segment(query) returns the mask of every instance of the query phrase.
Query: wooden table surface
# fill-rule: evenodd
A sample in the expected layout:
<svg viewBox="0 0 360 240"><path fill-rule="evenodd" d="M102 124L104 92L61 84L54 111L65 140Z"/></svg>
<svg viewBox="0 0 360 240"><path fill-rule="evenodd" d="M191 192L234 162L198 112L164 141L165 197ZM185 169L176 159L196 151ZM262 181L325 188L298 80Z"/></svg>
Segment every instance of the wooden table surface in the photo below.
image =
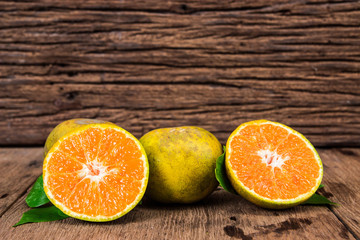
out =
<svg viewBox="0 0 360 240"><path fill-rule="evenodd" d="M360 239L359 215L360 165L360 1L292 0L257 0L230 1L206 0L202 1L158 0L139 1L127 0L44 0L28 1L0 0L0 187L1 239L229 239ZM261 209L238 197L219 189L201 203L185 206L164 206L144 203L119 220L109 223L89 223L71 219L54 222L30 224L15 228L11 227L27 209L24 199L30 187L41 173L42 161L42 147L47 136L53 127L65 120L79 117L105 119L115 123L139 137L150 130L163 127L189 125L200 126L212 132L224 144L230 133L243 122L263 118L284 123L303 133L319 150L325 166L323 194L341 205L336 207L300 206L288 210L274 211Z"/></svg>
<svg viewBox="0 0 360 240"><path fill-rule="evenodd" d="M25 197L30 187L41 173L43 148L1 148L0 153L1 186L0 193L0 235L2 239L227 239L231 237L238 239L272 239L276 238L285 239L360 239L360 233L360 180L359 175L360 163L359 159L360 149L348 148L322 150L318 151L324 163L325 174L323 182L326 186L319 192L341 205L335 207L317 206L299 206L286 210L268 210L262 209L248 202L239 196L232 195L219 188L211 195L200 203L189 205L172 206L158 205L145 202L120 219L107 223L91 223L73 219L67 219L54 222L34 223L11 228L28 208L25 202Z"/></svg>

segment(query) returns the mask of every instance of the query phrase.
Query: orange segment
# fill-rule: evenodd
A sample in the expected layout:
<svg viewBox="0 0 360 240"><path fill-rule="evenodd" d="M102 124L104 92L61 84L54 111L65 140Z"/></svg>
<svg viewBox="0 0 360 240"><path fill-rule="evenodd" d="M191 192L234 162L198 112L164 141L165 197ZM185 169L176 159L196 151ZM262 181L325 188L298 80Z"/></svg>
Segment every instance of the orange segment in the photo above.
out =
<svg viewBox="0 0 360 240"><path fill-rule="evenodd" d="M67 196L66 201L66 206L72 211L78 214L85 214L91 217L95 217L98 215L99 205L99 199L98 182L93 181L89 178L84 178L77 182L76 186L72 189L71 194Z"/></svg>
<svg viewBox="0 0 360 240"><path fill-rule="evenodd" d="M249 200L263 207L276 208L284 208L298 204L310 197L315 192L321 181L323 172L321 160L313 147L304 136L284 125L264 120L258 120L240 125L232 134L228 139L226 153L226 167L229 178L236 191Z"/></svg>
<svg viewBox="0 0 360 240"><path fill-rule="evenodd" d="M78 176L79 175L74 172L70 173L66 173L54 174L49 174L47 181L47 188L52 189L53 194L53 198L57 201L61 201L68 198L72 192L76 185L82 178Z"/></svg>
<svg viewBox="0 0 360 240"><path fill-rule="evenodd" d="M278 193L279 195L278 189L275 182L275 178L273 172L265 164L261 163L260 163L256 169L256 172L252 172L252 175L256 174L259 177L255 178L255 183L253 188L254 192L268 198L279 198ZM251 167L250 171L254 171L254 167Z"/></svg>
<svg viewBox="0 0 360 240"><path fill-rule="evenodd" d="M104 216L112 216L119 212L123 212L126 207L126 204L120 196L120 194L111 187L106 184L107 183L100 182L99 185L99 191L103 193L105 193L100 197L99 208L102 208L101 209Z"/></svg>
<svg viewBox="0 0 360 240"><path fill-rule="evenodd" d="M283 169L277 168L276 167L274 171L275 175L275 182L278 188L279 192L279 197L283 199L290 199L294 198L299 195L299 183L293 178L292 174L287 171L285 167Z"/></svg>
<svg viewBox="0 0 360 240"><path fill-rule="evenodd" d="M103 161L107 161L107 165L110 165L114 163L108 162L113 160L114 156L113 156L115 151L119 151L123 148L125 139L126 139L126 135L122 133L112 129L105 129L102 137L101 146L98 153L98 158L103 159ZM118 142L114 141L114 139L118 139ZM117 145L120 144L119 146Z"/></svg>
<svg viewBox="0 0 360 240"><path fill-rule="evenodd" d="M141 145L136 138L124 130L112 124L104 123L100 124L90 124L67 134L63 137L51 148L44 161L43 173L44 175L44 189L50 201L67 215L77 218L90 221L109 221L117 218L125 214L138 204L144 194L147 183L148 175L148 165L145 153Z"/></svg>
<svg viewBox="0 0 360 240"><path fill-rule="evenodd" d="M267 141L264 135L261 133L260 128L258 125L249 125L240 130L240 134L239 135L251 142L257 145L258 148L262 149L268 145ZM255 149L254 150L255 152Z"/></svg>
<svg viewBox="0 0 360 240"><path fill-rule="evenodd" d="M260 131L263 136L267 141L268 145L266 146L271 149L269 150L274 150L288 137L289 133L289 131L283 128L269 124L262 124L258 127L260 127Z"/></svg>
<svg viewBox="0 0 360 240"><path fill-rule="evenodd" d="M53 153L49 159L49 165L48 170L50 174L67 173L71 173L83 169L83 163L80 162L70 155L67 155L63 152L58 151Z"/></svg>
<svg viewBox="0 0 360 240"><path fill-rule="evenodd" d="M86 157L79 138L78 137L74 137L70 139L69 139L67 144L63 144L59 146L59 151L68 156L72 156L73 157L78 161L82 163L86 163L87 162Z"/></svg>
<svg viewBox="0 0 360 240"><path fill-rule="evenodd" d="M120 175L114 174L105 177L103 183L104 184L111 187L112 189L118 193L120 199L126 204L128 204L133 201L136 197L136 191L140 189L141 187L141 182L139 181L135 181L130 177L125 177ZM115 184L110 184L110 183L114 183Z"/></svg>
<svg viewBox="0 0 360 240"><path fill-rule="evenodd" d="M91 128L84 131L80 134L78 136L79 141L80 139L81 146L84 152L85 158L89 161L96 159L100 145L100 142L102 138L102 130L98 128Z"/></svg>

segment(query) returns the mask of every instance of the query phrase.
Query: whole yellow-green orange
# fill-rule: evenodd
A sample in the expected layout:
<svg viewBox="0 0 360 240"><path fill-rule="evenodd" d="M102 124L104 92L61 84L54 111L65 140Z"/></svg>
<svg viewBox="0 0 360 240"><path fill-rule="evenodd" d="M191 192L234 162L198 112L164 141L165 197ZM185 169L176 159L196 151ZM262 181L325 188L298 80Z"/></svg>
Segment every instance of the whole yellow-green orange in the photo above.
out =
<svg viewBox="0 0 360 240"><path fill-rule="evenodd" d="M222 154L222 146L216 137L208 131L199 127L187 126L180 127L157 129L149 132L142 137L140 141L144 148L148 157L150 173L148 187L146 191L146 196L153 200L164 203L191 203L199 201L211 194L218 185L215 175L216 161L218 157Z"/></svg>

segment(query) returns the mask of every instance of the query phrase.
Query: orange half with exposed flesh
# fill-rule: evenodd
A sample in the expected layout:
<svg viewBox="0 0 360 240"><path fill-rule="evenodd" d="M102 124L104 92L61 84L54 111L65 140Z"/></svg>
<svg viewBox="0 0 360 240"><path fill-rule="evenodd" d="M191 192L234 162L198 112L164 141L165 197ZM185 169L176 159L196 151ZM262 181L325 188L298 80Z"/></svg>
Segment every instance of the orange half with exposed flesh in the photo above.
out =
<svg viewBox="0 0 360 240"><path fill-rule="evenodd" d="M323 166L320 158L314 147L311 144L302 134L282 124L265 120L257 120L240 125L231 135L227 141L225 165L228 177L235 190L242 196L248 200L262 207L278 209L291 207L299 204L305 201L315 193L321 182L323 175Z"/></svg>
<svg viewBox="0 0 360 240"><path fill-rule="evenodd" d="M138 204L142 198L147 185L149 172L147 158L144 149L138 140L125 130L111 123L98 123L94 124L87 124L65 134L51 147L44 160L43 170L44 188L46 195L53 204L63 212L72 217L84 220L98 222L114 220L126 214Z"/></svg>

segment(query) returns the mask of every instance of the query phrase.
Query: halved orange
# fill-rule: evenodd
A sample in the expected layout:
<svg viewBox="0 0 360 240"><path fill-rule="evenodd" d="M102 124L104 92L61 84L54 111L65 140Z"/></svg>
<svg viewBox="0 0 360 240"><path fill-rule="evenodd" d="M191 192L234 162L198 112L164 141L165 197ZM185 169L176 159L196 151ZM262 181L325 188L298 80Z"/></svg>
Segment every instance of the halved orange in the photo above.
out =
<svg viewBox="0 0 360 240"><path fill-rule="evenodd" d="M309 141L300 133L282 124L265 120L258 120L245 123L241 125L232 133L227 142L225 164L228 177L235 190L242 196L248 200L262 207L278 209L291 207L299 204L305 201L313 195L319 186L321 182L323 174L323 168L321 160L315 149Z"/></svg>
<svg viewBox="0 0 360 240"><path fill-rule="evenodd" d="M138 204L144 193L147 185L149 172L147 158L144 149L138 140L128 132L112 123L80 119L66 121L68 122L60 126L66 134L59 138L49 150L44 160L43 169L44 191L51 202L64 213L72 217L84 220L100 222L114 220L126 214ZM72 126L69 131L63 128L68 125ZM53 133L59 132L59 128Z"/></svg>

